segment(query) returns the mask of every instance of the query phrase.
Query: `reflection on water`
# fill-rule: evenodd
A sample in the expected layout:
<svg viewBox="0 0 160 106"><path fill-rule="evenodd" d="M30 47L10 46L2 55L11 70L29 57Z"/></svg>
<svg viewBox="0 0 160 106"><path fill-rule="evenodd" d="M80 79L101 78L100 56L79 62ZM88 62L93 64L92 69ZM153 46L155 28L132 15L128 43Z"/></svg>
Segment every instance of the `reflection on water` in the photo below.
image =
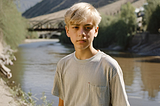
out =
<svg viewBox="0 0 160 106"><path fill-rule="evenodd" d="M151 57L135 58L124 58L116 57L115 59L118 61L122 68L124 76L125 84L126 84L126 88L128 95L132 97L132 96L145 99L146 100L151 100L160 101L160 93L159 95L160 87L160 65L159 63L145 62L140 62L141 59L142 61ZM154 58L156 57L152 57L150 58Z"/></svg>
<svg viewBox="0 0 160 106"><path fill-rule="evenodd" d="M57 98L52 96L51 94L51 90L53 85L54 73L56 68L56 64L58 61L60 59L66 55L73 51L73 49L69 49L65 47L56 41L46 41L42 42L37 42L26 44L21 44L18 49L19 49L17 53L15 54L17 58L17 61L15 61L14 66L9 67L12 69L13 76L11 80L13 80L16 82L20 83L21 86L24 91L27 92L31 91L39 100L42 96L42 94L44 91L47 97L50 101L54 100L55 104L56 104L58 100ZM40 103L40 101L37 102Z"/></svg>
<svg viewBox="0 0 160 106"><path fill-rule="evenodd" d="M63 57L68 54L74 51L73 48L62 45L56 41L45 41L41 42L37 42L25 44L20 45L18 49L20 50L16 53L17 61L14 62L14 66L9 67L12 69L13 76L12 80L13 80L21 84L22 89L26 92L27 92L31 91L36 97L40 99L44 91L46 95L48 100L50 101L54 100L54 105L52 106L57 106L58 102L58 98L52 95L51 96L51 91L53 84L54 76L56 67L56 63ZM129 97L130 98L140 98L144 100L150 101L160 102L160 63L156 62L151 62L147 60L158 60L156 59L160 57L139 57L133 58L131 54L121 53L121 57L118 56L119 53L115 52L106 52L113 56L118 62L120 65L123 71L124 79L126 86L126 90ZM42 103L38 100L38 104Z"/></svg>

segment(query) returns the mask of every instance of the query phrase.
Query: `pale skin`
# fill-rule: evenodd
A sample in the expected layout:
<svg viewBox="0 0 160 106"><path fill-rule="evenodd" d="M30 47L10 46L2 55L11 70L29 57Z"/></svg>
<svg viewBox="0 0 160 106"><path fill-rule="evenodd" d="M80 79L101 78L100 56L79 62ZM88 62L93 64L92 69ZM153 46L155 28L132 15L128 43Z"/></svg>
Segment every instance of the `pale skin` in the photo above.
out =
<svg viewBox="0 0 160 106"><path fill-rule="evenodd" d="M69 27L65 26L67 36L70 37L72 43L73 43L75 50L75 54L78 59L82 60L87 59L95 55L98 51L94 48L92 44L94 39L94 37L96 37L97 36L99 27L95 27L93 24L93 21L88 19L88 20L79 24L70 24ZM59 98L59 105L57 106L64 106L63 100Z"/></svg>

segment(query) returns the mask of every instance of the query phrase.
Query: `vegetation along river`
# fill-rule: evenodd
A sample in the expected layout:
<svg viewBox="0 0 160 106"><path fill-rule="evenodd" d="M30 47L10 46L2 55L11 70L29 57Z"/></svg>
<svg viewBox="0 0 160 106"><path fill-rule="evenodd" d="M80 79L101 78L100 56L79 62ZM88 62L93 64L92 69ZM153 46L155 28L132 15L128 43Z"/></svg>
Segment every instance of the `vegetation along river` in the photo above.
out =
<svg viewBox="0 0 160 106"><path fill-rule="evenodd" d="M72 47L65 46L60 43L58 43L58 40L49 40L51 41L46 41L27 43L19 45L18 50L19 51L15 54L17 58L17 59L14 63L14 65L9 67L12 71L13 76L11 80L15 81L16 83L20 83L22 90L26 92L30 92L31 91L33 95L39 99L38 101L37 99L37 104L41 104L40 98L42 97L42 94L44 91L48 101L54 101L54 102L53 106L58 106L58 98L52 95L51 92L53 84L54 76L56 68L56 64L61 58L70 53L74 51ZM148 105L160 106L160 62L156 60L160 60L160 56L137 57L134 57L134 55L128 53L118 52L112 52L101 50L103 51L110 55L117 60L121 67L123 71L124 79L126 85L126 89L129 100L133 105L131 106L147 106L146 104L142 105L143 103L147 103Z"/></svg>

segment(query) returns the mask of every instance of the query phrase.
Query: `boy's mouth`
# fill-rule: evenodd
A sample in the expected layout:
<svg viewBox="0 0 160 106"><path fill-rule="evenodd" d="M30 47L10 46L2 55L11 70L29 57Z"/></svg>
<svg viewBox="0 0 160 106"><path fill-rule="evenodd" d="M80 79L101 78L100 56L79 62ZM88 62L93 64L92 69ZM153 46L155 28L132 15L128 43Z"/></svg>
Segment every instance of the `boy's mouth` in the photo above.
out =
<svg viewBox="0 0 160 106"><path fill-rule="evenodd" d="M78 43L85 43L87 41L85 40L77 40Z"/></svg>

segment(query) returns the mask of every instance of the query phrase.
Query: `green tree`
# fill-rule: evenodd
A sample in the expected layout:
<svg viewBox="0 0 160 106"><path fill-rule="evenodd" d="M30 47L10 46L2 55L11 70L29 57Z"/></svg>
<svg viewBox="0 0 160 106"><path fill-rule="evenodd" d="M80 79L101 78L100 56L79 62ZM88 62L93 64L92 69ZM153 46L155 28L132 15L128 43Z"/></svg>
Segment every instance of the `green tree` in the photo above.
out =
<svg viewBox="0 0 160 106"><path fill-rule="evenodd" d="M127 24L127 28L129 35L133 35L135 31L136 27L136 19L137 19L134 10L135 12L135 8L130 4L132 3L129 2L127 3L123 5L122 5L121 9L120 18Z"/></svg>
<svg viewBox="0 0 160 106"><path fill-rule="evenodd" d="M147 31L149 31L151 33L156 33L154 34L158 33L158 29L160 28L160 1L158 0L147 0L148 4L148 5L145 6L145 18L147 27Z"/></svg>
<svg viewBox="0 0 160 106"><path fill-rule="evenodd" d="M104 48L109 46L110 45L114 44L119 45L125 48L127 44L128 35L126 34L128 34L127 25L123 20L118 17L117 19L117 17L109 16L102 16L102 20L99 26L99 32L97 38L95 38L94 42L94 46L97 48Z"/></svg>
<svg viewBox="0 0 160 106"><path fill-rule="evenodd" d="M6 42L9 46L10 44L11 48L16 48L18 44L22 42L25 38L25 36L27 32L26 27L27 27L27 23L26 19L25 19L22 17L20 12L18 12L16 5L15 5L13 0L0 0L0 29L1 29L3 34L3 38L4 42ZM1 34L0 36L2 36Z"/></svg>
<svg viewBox="0 0 160 106"><path fill-rule="evenodd" d="M94 47L99 48L103 47L107 47L112 41L112 35L109 35L109 31L110 33L112 29L111 26L113 23L113 22L117 20L116 17L112 16L108 16L103 14L101 15L102 17L102 19L99 25L99 27L98 36L95 38L93 43ZM111 30L108 29L111 28Z"/></svg>
<svg viewBox="0 0 160 106"><path fill-rule="evenodd" d="M152 14L149 21L147 29L150 33L156 34L160 33L158 31L160 28L160 6L158 5L156 9Z"/></svg>

